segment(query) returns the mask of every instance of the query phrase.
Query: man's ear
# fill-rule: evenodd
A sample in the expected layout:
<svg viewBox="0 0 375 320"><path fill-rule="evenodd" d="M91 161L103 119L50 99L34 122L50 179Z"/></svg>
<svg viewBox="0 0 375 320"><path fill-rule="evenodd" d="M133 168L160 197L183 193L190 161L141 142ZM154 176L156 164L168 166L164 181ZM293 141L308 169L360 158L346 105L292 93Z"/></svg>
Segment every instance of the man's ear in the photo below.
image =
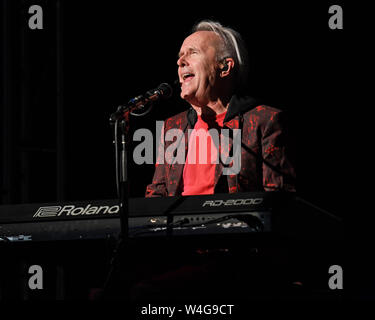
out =
<svg viewBox="0 0 375 320"><path fill-rule="evenodd" d="M235 61L234 63L234 59L230 58L225 58L220 64L220 75L221 77L225 77L229 75L232 71L234 67Z"/></svg>

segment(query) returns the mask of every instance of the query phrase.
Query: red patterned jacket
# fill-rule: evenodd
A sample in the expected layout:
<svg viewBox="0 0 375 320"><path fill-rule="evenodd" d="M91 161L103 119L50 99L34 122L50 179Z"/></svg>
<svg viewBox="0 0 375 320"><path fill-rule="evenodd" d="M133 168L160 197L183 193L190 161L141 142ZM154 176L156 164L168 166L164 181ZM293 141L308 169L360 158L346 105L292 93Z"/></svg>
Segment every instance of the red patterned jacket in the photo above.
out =
<svg viewBox="0 0 375 320"><path fill-rule="evenodd" d="M283 190L288 191L295 191L295 169L288 154L289 139L286 130L284 111L264 105L257 105L254 99L247 97L239 97L234 95L230 101L224 121L224 129L241 129L242 144L241 149L241 168L239 173L235 175L223 175L223 166L221 162L215 166L215 193L224 193ZM174 196L181 195L183 188L183 174L184 164L170 164L166 162L162 164L156 164L154 176L151 184L146 187L146 197L161 196ZM197 118L195 109L191 108L168 119L164 122L164 132L172 128L179 129L184 132L185 142L185 155L187 155L188 145L188 129L193 129ZM173 141L165 141L164 146L164 152ZM232 139L228 144L232 147Z"/></svg>

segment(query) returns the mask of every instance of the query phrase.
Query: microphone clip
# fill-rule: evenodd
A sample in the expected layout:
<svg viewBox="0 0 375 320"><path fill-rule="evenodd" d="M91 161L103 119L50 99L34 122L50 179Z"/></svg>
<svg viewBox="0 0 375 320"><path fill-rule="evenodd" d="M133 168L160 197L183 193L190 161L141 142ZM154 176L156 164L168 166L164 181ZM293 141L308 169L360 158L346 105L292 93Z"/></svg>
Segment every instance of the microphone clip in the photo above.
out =
<svg viewBox="0 0 375 320"><path fill-rule="evenodd" d="M151 111L152 102L156 101L162 98L168 98L172 96L173 91L170 85L166 83L162 83L158 88L147 91L144 95L140 95L133 98L129 100L129 102L125 105L120 105L115 113L111 114L110 119L110 124L120 120L124 118L124 113L128 111L131 115L138 116L143 116ZM151 106L146 112L139 114L133 112L135 111L144 109L147 104Z"/></svg>

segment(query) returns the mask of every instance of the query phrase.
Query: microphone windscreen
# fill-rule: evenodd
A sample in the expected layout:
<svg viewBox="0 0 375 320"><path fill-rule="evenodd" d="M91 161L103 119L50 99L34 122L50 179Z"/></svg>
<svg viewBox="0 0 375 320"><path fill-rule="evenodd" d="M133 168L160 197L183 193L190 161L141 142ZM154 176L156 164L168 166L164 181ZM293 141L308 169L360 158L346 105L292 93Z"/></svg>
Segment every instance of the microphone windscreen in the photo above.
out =
<svg viewBox="0 0 375 320"><path fill-rule="evenodd" d="M161 93L163 98L168 98L172 96L173 90L171 86L167 83L163 83L159 85L158 90L160 90Z"/></svg>

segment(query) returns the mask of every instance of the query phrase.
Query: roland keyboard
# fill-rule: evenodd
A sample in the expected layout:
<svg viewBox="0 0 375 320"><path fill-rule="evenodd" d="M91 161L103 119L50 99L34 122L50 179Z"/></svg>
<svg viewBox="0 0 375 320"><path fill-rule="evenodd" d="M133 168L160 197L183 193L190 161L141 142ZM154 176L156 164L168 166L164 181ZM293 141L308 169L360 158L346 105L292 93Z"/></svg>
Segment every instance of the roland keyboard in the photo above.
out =
<svg viewBox="0 0 375 320"><path fill-rule="evenodd" d="M289 198L285 193L273 192L258 192L254 193L243 193L177 197L153 198L129 198L129 238L177 236L212 235L238 234L260 232L265 233L272 231L272 215L283 206L285 198ZM57 203L6 205L0 206L0 242L42 241L100 239L118 237L120 230L120 213L118 200L97 200L93 201L84 201Z"/></svg>

